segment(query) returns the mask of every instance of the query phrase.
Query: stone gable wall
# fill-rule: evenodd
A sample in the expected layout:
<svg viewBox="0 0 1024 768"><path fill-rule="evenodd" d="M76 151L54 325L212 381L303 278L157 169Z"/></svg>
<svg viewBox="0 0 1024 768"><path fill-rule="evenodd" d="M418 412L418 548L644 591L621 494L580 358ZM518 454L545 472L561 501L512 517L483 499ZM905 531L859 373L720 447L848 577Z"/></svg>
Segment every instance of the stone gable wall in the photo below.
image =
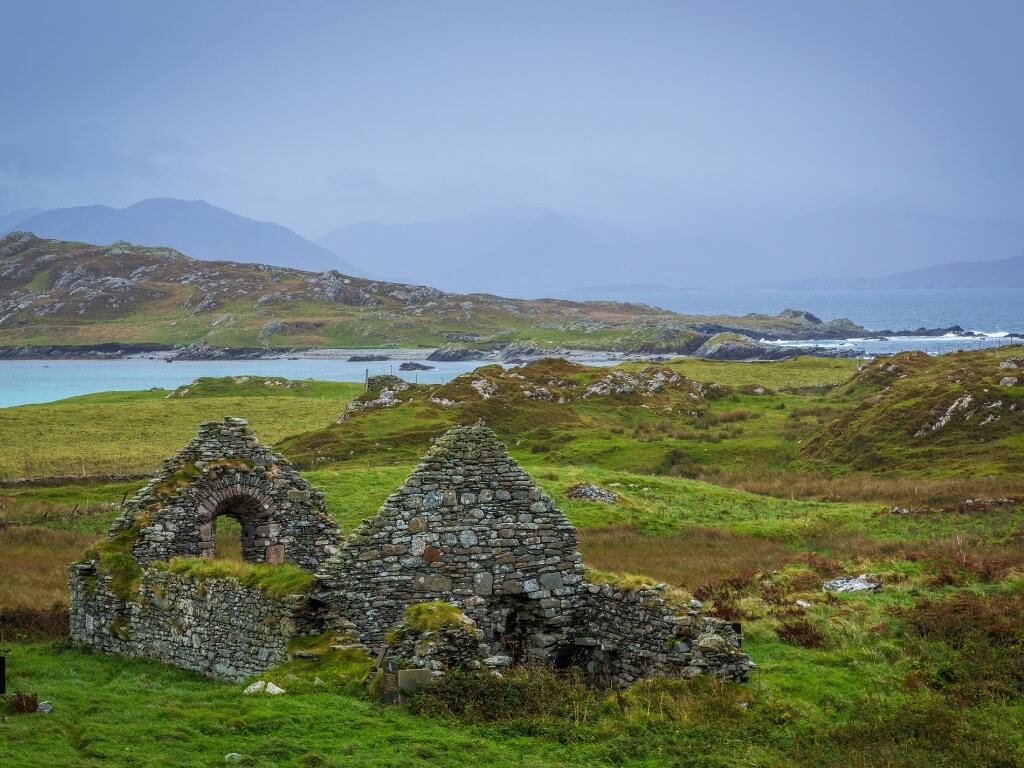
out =
<svg viewBox="0 0 1024 768"><path fill-rule="evenodd" d="M340 628L353 629L364 642L380 642L409 604L440 599L458 604L492 642L502 633L510 605L527 602L536 608L536 632L562 634L584 575L573 526L510 456L487 427L455 427L439 439L403 485L387 499L377 516L364 522L342 545L340 551L317 572L318 599L327 604Z"/></svg>
<svg viewBox="0 0 1024 768"><path fill-rule="evenodd" d="M229 417L222 422L203 422L196 438L173 456L165 460L163 470L129 502L111 530L111 537L135 525L141 529L132 554L144 565L176 557L214 556L215 548L216 517L225 515L236 518L242 526L242 555L247 562L292 563L313 571L336 552L341 533L327 511L325 498L293 469L286 459L260 444L244 420Z"/></svg>

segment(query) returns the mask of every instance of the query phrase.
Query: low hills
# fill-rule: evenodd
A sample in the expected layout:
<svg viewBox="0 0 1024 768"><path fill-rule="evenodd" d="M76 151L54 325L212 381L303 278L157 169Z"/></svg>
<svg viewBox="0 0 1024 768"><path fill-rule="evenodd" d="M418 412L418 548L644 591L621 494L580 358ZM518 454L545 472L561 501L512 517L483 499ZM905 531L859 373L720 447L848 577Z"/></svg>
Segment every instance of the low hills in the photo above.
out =
<svg viewBox="0 0 1024 768"><path fill-rule="evenodd" d="M260 264L198 261L171 249L137 246L122 242L105 247L43 238L19 231L0 239L0 346L19 347L50 345L196 345L253 350L308 348L438 347L451 344L445 351L452 360L518 345L514 350L538 357L538 351L566 348L681 354L691 353L717 333L793 339L819 338L833 334L862 335L866 331L847 320L824 322L805 312L787 310L778 316L748 315L742 317L682 315L640 304L509 299L487 294L451 294L429 287L374 281L333 271L312 272Z"/></svg>
<svg viewBox="0 0 1024 768"><path fill-rule="evenodd" d="M282 448L300 464L367 459L374 461L412 460L429 439L452 425L484 421L517 451L527 451L557 465L597 466L640 473L711 477L728 485L753 474L770 475L781 472L841 474L870 472L874 477L976 477L980 474L1010 477L1024 473L1024 348L1016 346L931 357L918 351L876 359L857 368L857 362L803 358L743 368L742 364L681 360L663 364L630 363L611 368L586 366L551 358L509 369L486 365L442 385L410 385L395 379L352 401L334 426L288 439Z"/></svg>
<svg viewBox="0 0 1024 768"><path fill-rule="evenodd" d="M1024 349L1018 346L1000 349L957 353L935 357L917 351L872 360L833 393L831 399L858 398L860 403L828 425L802 448L802 456L834 471L845 469L884 472L892 468L908 469L936 476L954 474L965 467L976 473L1024 473Z"/></svg>

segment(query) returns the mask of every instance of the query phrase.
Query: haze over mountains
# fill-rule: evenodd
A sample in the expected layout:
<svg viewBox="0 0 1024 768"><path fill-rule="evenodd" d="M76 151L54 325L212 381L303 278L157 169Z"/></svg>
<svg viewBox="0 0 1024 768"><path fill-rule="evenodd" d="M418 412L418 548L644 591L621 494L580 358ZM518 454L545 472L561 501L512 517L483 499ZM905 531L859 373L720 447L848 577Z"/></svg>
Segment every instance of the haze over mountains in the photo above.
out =
<svg viewBox="0 0 1024 768"><path fill-rule="evenodd" d="M564 292L609 285L716 288L767 287L807 280L817 287L861 287L858 282L955 261L976 262L1015 255L1024 249L1024 221L976 221L911 211L849 207L831 209L790 218L752 217L743 232L707 223L675 237L651 237L543 209L513 208L430 222L391 226L373 222L358 223L332 231L315 241L356 264L369 265L388 279L427 284L458 292L484 291L506 295L559 295ZM1006 284L997 269L975 275L993 274L991 285Z"/></svg>
<svg viewBox="0 0 1024 768"><path fill-rule="evenodd" d="M753 215L743 231L732 231L713 222L691 227L685 235L654 237L541 208L507 208L433 221L392 225L368 221L337 228L313 242L280 225L253 220L203 202L158 198L120 209L97 205L50 210L29 209L0 216L0 231L27 230L40 236L102 244L123 240L143 245L172 247L195 258L269 264L321 272L331 269L347 274L434 287L457 293L480 292L527 298L576 295L589 289L607 291L609 286L675 288L744 288L764 286L795 288L941 288L1001 286L1024 280L1024 223L1013 220L974 220L916 212L847 207L787 218Z"/></svg>
<svg viewBox="0 0 1024 768"><path fill-rule="evenodd" d="M348 274L363 275L359 268L281 225L253 220L201 201L187 201L168 198L154 198L120 209L99 205L55 209L47 211L29 211L30 215L18 217L15 212L0 219L0 234L15 230L29 231L41 237L78 241L104 245L122 240L141 245L170 247L197 259L261 263L320 272L332 269Z"/></svg>

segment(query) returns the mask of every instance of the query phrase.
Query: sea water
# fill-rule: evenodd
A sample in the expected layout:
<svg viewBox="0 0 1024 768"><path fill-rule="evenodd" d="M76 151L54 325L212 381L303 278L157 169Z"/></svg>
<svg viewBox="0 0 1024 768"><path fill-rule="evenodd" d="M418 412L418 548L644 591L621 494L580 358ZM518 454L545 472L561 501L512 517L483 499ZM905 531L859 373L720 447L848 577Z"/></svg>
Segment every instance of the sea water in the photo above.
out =
<svg viewBox="0 0 1024 768"><path fill-rule="evenodd" d="M353 382L353 395L361 394L364 376L391 373L410 382L440 384L484 364L480 361L450 362L428 362L435 369L423 371L399 371L400 362L351 362L333 359L286 359L167 362L163 359L131 358L116 360L0 360L0 407L45 402L102 391L147 390L156 387L172 391L200 377L248 376L272 376L298 380L307 379Z"/></svg>
<svg viewBox="0 0 1024 768"><path fill-rule="evenodd" d="M909 330L957 325L983 336L913 336L885 339L823 339L779 344L840 347L870 355L916 349L935 354L1011 343L1008 333L1024 333L1023 286L1008 286L1001 289L961 291L947 290L851 290L847 291L777 290L723 291L615 290L565 298L604 299L645 303L685 314L715 315L719 314L742 315L753 312L775 315L787 307L808 311L825 320L844 317L870 330ZM99 391L148 389L156 387L172 390L202 376L252 375L336 381L362 382L365 374L393 373L411 382L442 383L484 364L479 361L430 362L434 370L414 372L399 371L399 362L349 362L339 359L276 359L247 361L179 361L169 364L160 359L137 358L121 360L0 360L0 407L45 402Z"/></svg>

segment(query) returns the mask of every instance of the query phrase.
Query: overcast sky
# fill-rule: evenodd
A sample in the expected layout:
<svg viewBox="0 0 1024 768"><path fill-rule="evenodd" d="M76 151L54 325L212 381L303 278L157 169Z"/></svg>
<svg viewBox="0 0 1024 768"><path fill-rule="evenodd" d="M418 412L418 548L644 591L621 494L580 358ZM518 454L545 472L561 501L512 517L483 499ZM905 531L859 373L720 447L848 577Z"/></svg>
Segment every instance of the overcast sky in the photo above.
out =
<svg viewBox="0 0 1024 768"><path fill-rule="evenodd" d="M796 215L831 206L902 208L960 217L1020 219L1024 206L1024 84L1021 60L1024 2L946 0L686 2L218 2L60 2L0 0L0 211L101 203L120 207L150 196L202 199L253 218L277 221L311 238L360 219L400 224L510 205L542 206L652 233L683 231L695 221L735 222L751 216Z"/></svg>

